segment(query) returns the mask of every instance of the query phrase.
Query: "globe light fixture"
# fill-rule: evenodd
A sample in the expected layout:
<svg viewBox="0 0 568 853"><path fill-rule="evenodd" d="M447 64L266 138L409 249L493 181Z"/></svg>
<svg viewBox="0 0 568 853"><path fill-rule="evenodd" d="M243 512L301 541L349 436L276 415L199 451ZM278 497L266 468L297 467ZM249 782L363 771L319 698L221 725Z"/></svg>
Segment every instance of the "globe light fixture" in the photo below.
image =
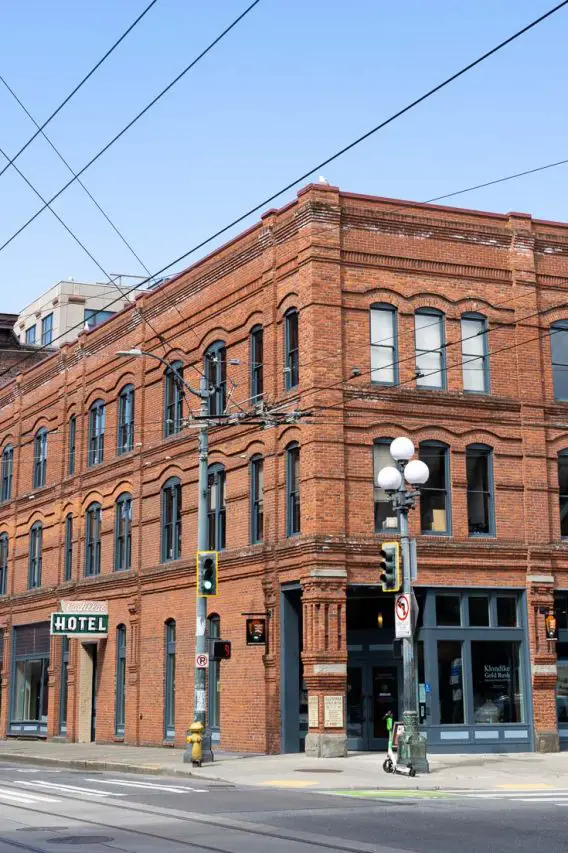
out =
<svg viewBox="0 0 568 853"><path fill-rule="evenodd" d="M400 488L402 481L402 476L399 470L391 466L387 466L379 471L377 478L377 483L378 487L387 491L394 491Z"/></svg>
<svg viewBox="0 0 568 853"><path fill-rule="evenodd" d="M429 480L429 468L422 460L416 459L411 459L405 467L404 474L405 480L411 485L417 486L419 485L423 485Z"/></svg>
<svg viewBox="0 0 568 853"><path fill-rule="evenodd" d="M397 437L390 443L390 454L395 461L407 461L411 459L414 454L415 450L413 443L408 437Z"/></svg>

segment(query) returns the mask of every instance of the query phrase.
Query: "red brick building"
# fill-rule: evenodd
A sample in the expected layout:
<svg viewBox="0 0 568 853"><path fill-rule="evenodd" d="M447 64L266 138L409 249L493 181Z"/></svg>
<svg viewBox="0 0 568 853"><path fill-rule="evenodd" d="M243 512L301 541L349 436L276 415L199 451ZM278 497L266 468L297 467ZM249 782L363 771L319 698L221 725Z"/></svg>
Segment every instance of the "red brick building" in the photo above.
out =
<svg viewBox="0 0 568 853"><path fill-rule="evenodd" d="M422 723L431 751L556 750L568 734L568 514L568 419L568 226L516 214L500 215L355 195L313 184L239 237L9 383L1 391L0 624L3 634L0 736L42 736L108 742L182 745L192 712L197 469L196 433L175 382L157 361L116 356L135 346L183 366L185 378L196 385L204 362L224 381L229 411L248 410L259 400L312 412L301 422L268 430L246 422L213 428L210 438L210 544L220 550L220 595L209 602L210 634L232 642L232 660L209 663L209 714L216 741L226 750L331 752L382 747L384 711L398 712L401 664L394 641L393 602L378 586L378 544L396 535L396 520L374 483L393 436L409 435L432 474L410 521L418 552L418 681ZM80 608L109 611L108 637L94 640L49 637L50 613ZM246 645L246 613L267 620L267 644ZM559 641L546 639L544 613L557 607Z"/></svg>

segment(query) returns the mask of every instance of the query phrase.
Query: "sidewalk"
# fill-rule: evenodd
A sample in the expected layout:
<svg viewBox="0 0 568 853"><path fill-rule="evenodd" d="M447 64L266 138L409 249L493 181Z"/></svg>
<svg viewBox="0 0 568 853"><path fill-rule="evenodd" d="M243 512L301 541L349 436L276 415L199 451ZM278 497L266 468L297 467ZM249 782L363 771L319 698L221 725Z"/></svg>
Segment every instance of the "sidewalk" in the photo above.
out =
<svg viewBox="0 0 568 853"><path fill-rule="evenodd" d="M164 748L90 744L72 744L37 741L9 740L0 742L0 762L48 765L54 767L177 776L192 776L239 785L313 790L363 788L494 790L568 786L568 752L555 754L518 753L487 755L430 755L430 774L410 778L403 776L386 774L381 770L384 755L375 753L352 753L345 759L314 759L301 754L291 754L271 756L217 752L215 762L198 769L182 762L182 750Z"/></svg>

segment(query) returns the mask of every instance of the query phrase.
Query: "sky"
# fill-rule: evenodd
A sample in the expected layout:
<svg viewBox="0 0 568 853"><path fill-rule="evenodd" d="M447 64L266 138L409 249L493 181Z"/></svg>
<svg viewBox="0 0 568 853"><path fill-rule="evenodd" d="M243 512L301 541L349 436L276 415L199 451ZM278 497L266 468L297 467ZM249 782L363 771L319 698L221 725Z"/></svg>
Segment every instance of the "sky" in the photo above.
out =
<svg viewBox="0 0 568 853"><path fill-rule="evenodd" d="M157 271L502 40L556 4L551 0L410 0L394 3L383 0L262 0L243 21L81 177L151 272ZM568 111L566 107L568 5L523 37L322 170L328 181L346 191L420 201L568 157ZM76 171L80 169L249 4L247 0L159 0L141 22L45 130ZM40 124L147 5L148 0L0 0L0 73ZM17 312L59 280L103 281L103 274L47 209L0 253L0 312ZM522 211L547 220L568 221L568 165L449 199L451 205L501 212ZM107 273L143 274L142 268L76 183L52 205ZM0 177L0 246L42 205L12 167ZM37 138L16 162L21 170L46 198L56 193L71 177L44 140ZM12 156L34 132L34 126L0 82L0 148ZM180 269L256 221L262 211L196 253ZM281 206L295 197L295 188L266 207Z"/></svg>

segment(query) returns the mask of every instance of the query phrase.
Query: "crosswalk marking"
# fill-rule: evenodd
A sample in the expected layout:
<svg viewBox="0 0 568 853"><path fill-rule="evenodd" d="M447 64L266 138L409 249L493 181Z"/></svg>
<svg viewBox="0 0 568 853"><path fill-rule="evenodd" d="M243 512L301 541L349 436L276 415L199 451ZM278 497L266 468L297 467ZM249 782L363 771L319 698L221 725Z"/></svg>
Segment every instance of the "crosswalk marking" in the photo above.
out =
<svg viewBox="0 0 568 853"><path fill-rule="evenodd" d="M98 797L110 797L108 796L119 797L126 795L118 792L109 791L98 789L87 788L59 783L54 783L42 780L27 781L17 780L13 783L19 786L27 786L33 788L38 786L45 789L58 791L64 793L76 793Z"/></svg>
<svg viewBox="0 0 568 853"><path fill-rule="evenodd" d="M42 794L33 794L22 791L18 791L0 788L0 799L12 800L24 804L28 804L38 802L56 803L61 801L56 798Z"/></svg>
<svg viewBox="0 0 568 853"><path fill-rule="evenodd" d="M207 793L207 789L201 789L197 788L168 785L138 781L128 780L104 779L87 779L84 781L113 785L129 787L135 788L141 790L153 790L179 794L189 793Z"/></svg>

